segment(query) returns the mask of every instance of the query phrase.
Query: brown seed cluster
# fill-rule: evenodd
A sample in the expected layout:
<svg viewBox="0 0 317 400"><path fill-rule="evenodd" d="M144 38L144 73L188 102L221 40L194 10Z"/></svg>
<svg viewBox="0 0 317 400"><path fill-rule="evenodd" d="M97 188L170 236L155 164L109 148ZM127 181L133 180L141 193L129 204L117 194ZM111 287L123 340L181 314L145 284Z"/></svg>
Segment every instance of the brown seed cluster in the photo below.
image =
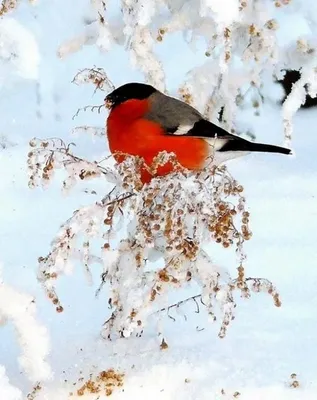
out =
<svg viewBox="0 0 317 400"><path fill-rule="evenodd" d="M292 0L278 0L274 2L275 6L275 7L279 8L286 5L290 4Z"/></svg>
<svg viewBox="0 0 317 400"><path fill-rule="evenodd" d="M110 204L106 209L106 218L104 220L104 224L110 226L112 225L117 205L118 204L112 203L114 204Z"/></svg>
<svg viewBox="0 0 317 400"><path fill-rule="evenodd" d="M296 373L292 373L290 376L290 381L289 385L290 387L295 389L299 387L300 386L300 382L299 381Z"/></svg>
<svg viewBox="0 0 317 400"><path fill-rule="evenodd" d="M44 282L44 286L46 292L47 297L52 303L55 307L57 313L62 313L64 310L63 306L62 306L53 286L52 288L45 287L46 286L45 284L46 283L51 281L51 279L56 279L50 277L50 274L47 274L46 277L44 273L42 278L41 276L40 279L41 280Z"/></svg>
<svg viewBox="0 0 317 400"><path fill-rule="evenodd" d="M179 93L183 101L187 103L188 104L193 105L194 101L193 97L190 91L185 87L181 87L179 90Z"/></svg>
<svg viewBox="0 0 317 400"><path fill-rule="evenodd" d="M146 167L142 158L138 157L133 157L124 153L118 152L115 154L115 158L119 163L117 167L120 175L122 179L122 188L126 191L134 190L138 191L142 190L143 185L141 181L141 174L142 170Z"/></svg>
<svg viewBox="0 0 317 400"><path fill-rule="evenodd" d="M233 218L237 213L235 209L231 209L230 205L222 202L216 204L216 214L211 217L208 222L208 228L211 233L213 239L218 243L220 243L226 248L233 244L234 240L236 236L237 232L233 223Z"/></svg>
<svg viewBox="0 0 317 400"><path fill-rule="evenodd" d="M243 297L248 298L250 297L250 290L248 285L247 284L245 274L245 270L242 264L239 264L241 265L237 268L238 274L238 276L236 280L236 288L240 290Z"/></svg>
<svg viewBox="0 0 317 400"><path fill-rule="evenodd" d="M266 21L263 25L258 25L252 24L247 27L250 40L249 39L249 44L244 53L242 58L245 61L253 60L258 63L262 62L269 57L275 61L276 53L274 44L273 40L272 42L268 39L268 35L271 35L273 30L274 31L278 30L279 26L277 20L271 19ZM260 90L258 90L258 96L263 100ZM255 104L260 103L255 98L253 101ZM239 96L239 100L241 103L241 96Z"/></svg>
<svg viewBox="0 0 317 400"><path fill-rule="evenodd" d="M164 36L167 32L166 28L160 28L158 31L157 38L155 39L159 42L162 42L164 38Z"/></svg>
<svg viewBox="0 0 317 400"><path fill-rule="evenodd" d="M30 393L28 393L27 398L27 400L35 400L37 396L42 389L42 387L40 383L39 383L35 385Z"/></svg>
<svg viewBox="0 0 317 400"><path fill-rule="evenodd" d="M143 248L150 245L155 247L158 240L160 240L165 256L166 267L158 270L155 281L150 292L150 304L156 301L158 293L162 296L171 284L181 285L193 279L193 271L183 267L185 260L194 262L201 249L204 239L197 234L201 227L212 233L212 240L222 243L226 248L235 243L239 252L242 247L243 241L251 237L248 226L250 214L245 210L245 200L242 196L243 187L226 174L226 169L216 171L210 171L202 177L197 174L197 181L206 180L210 185L206 185L210 190L206 192L206 201L202 202L197 200L197 193L202 189L186 191L181 179L187 179L186 171L182 171L171 179L160 178L143 187L138 195L138 199L134 208L137 221L137 238L133 245L135 249ZM221 330L220 337L224 337L229 323L234 317L230 310L225 316ZM246 286L244 274L241 266L239 278L240 289L250 290ZM140 252L136 251L134 256L137 263L137 268L145 268ZM233 305L232 291L236 289L235 285L228 286L227 301ZM215 280L211 290L219 291L218 280ZM120 301L120 310L115 316L125 315ZM130 319L134 318L135 309L130 315ZM220 184L223 180L225 184Z"/></svg>
<svg viewBox="0 0 317 400"><path fill-rule="evenodd" d="M18 0L2 0L0 7L0 16L2 16L10 11L11 11L17 7L18 5Z"/></svg>
<svg viewBox="0 0 317 400"><path fill-rule="evenodd" d="M224 30L224 37L226 40L230 39L231 35L231 32L229 28L227 26Z"/></svg>
<svg viewBox="0 0 317 400"><path fill-rule="evenodd" d="M239 11L243 11L246 7L247 9L248 4L247 0L240 0L240 4Z"/></svg>
<svg viewBox="0 0 317 400"><path fill-rule="evenodd" d="M254 24L251 24L249 27L249 35L252 36L259 36L260 34L259 30L257 28Z"/></svg>
<svg viewBox="0 0 317 400"><path fill-rule="evenodd" d="M176 207L175 201L183 190L182 183L175 180L165 187L161 185L161 180L156 181L157 185L152 183L142 191L143 197L143 205L147 207L137 214L140 228L142 228L145 240L149 243L155 242L156 236L156 232L164 235L166 241L165 250L172 253L176 251L186 256L187 259L194 260L200 247L200 241L189 237L191 236L187 222L190 214L194 220L196 215L199 215L204 207L209 209L209 214L204 215L197 223L203 223L212 234L212 239L218 243L222 243L224 247L228 247L235 242L241 244L241 240L248 240L252 237L248 226L249 220L249 213L244 210L244 199L241 194L244 188L235 181L230 179L230 183L226 183L225 187L213 185L214 182L210 182L211 190L206 192L206 199L211 197L216 200L212 204L196 203L195 198L197 194L193 191L188 193L189 201L186 204ZM226 201L216 201L223 196L239 196L237 207ZM234 220L238 214L242 214L242 221L240 233L235 226ZM192 230L196 232L198 228L195 223ZM187 174L182 170L182 176ZM199 185L197 189L200 190Z"/></svg>
<svg viewBox="0 0 317 400"><path fill-rule="evenodd" d="M279 27L278 23L275 19L271 19L266 22L265 27L270 30L277 30Z"/></svg>
<svg viewBox="0 0 317 400"><path fill-rule="evenodd" d="M39 268L38 279L44 287L46 292L47 296L50 300L56 307L56 311L60 314L64 310L55 291L53 283L58 277L58 274L55 269L56 267L56 259L63 260L65 264L70 260L76 238L74 233L70 228L66 228L63 232L63 234L56 238L52 247L52 251L45 257L38 257Z"/></svg>
<svg viewBox="0 0 317 400"><path fill-rule="evenodd" d="M229 396L231 397L229 398L235 399L239 399L241 395L242 394L238 391L233 392L235 393L230 394L226 393L226 391L222 388L220 393L221 393L222 396L226 396L226 399L229 399L228 395Z"/></svg>
<svg viewBox="0 0 317 400"><path fill-rule="evenodd" d="M160 343L160 348L161 350L165 350L168 349L168 345L164 338L163 337L161 344Z"/></svg>
<svg viewBox="0 0 317 400"><path fill-rule="evenodd" d="M55 166L54 161L53 152L48 150L49 145L49 141L40 141L36 139L32 139L29 143L31 150L28 154L28 159L27 159L29 174L29 187L33 188L40 185L46 186L47 182L52 178Z"/></svg>
<svg viewBox="0 0 317 400"><path fill-rule="evenodd" d="M112 394L115 389L123 386L123 382L124 374L119 372L117 372L113 369L107 369L109 370L102 371L96 376L90 375L90 378L78 389L76 393L79 397L89 394L102 394L108 396ZM74 395L73 393L70 393L70 397ZM80 382L82 379L81 377L78 381Z"/></svg>
<svg viewBox="0 0 317 400"><path fill-rule="evenodd" d="M275 306L277 307L281 307L282 303L281 304L280 296L272 282L264 278L245 278L245 283L248 285L249 289L253 291L253 292L260 293L260 292L269 294L272 298Z"/></svg>

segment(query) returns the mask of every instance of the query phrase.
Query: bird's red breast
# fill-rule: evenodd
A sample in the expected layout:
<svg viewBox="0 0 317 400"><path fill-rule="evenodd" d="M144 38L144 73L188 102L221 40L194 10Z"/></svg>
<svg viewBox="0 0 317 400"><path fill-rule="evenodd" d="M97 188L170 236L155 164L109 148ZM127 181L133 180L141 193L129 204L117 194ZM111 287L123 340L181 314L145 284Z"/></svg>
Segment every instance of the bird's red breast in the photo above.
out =
<svg viewBox="0 0 317 400"><path fill-rule="evenodd" d="M173 152L176 156L179 163L184 167L190 170L198 170L204 167L205 161L209 154L209 146L205 139L184 137L177 137L170 135L166 135L163 129L158 123L148 120L142 117L149 111L149 104L148 100L138 100L132 99L118 105L111 111L107 121L107 133L110 151L114 156L117 162L122 162L125 156L116 153L125 153L142 157L149 167L152 163L154 158L162 151ZM170 162L158 168L156 176L163 176L173 171L173 166ZM142 182L146 183L150 181L152 176L147 170L143 169L141 176Z"/></svg>

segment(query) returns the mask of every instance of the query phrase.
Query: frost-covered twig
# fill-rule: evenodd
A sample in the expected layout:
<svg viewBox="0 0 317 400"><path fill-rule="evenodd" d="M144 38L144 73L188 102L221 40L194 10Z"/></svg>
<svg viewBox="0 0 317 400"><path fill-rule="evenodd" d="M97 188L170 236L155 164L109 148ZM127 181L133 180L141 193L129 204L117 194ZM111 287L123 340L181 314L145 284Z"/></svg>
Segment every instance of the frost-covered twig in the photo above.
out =
<svg viewBox="0 0 317 400"><path fill-rule="evenodd" d="M84 107L78 109L76 113L73 115L72 119L75 119L79 114L82 111L86 112L88 110L93 111L97 110L100 115L101 110L104 108L104 104L100 104L102 105L88 105Z"/></svg>
<svg viewBox="0 0 317 400"><path fill-rule="evenodd" d="M86 68L81 70L77 73L71 83L79 84L86 83L92 83L95 87L95 92L98 90L114 90L115 86L114 85L109 78L103 68L95 67L91 68Z"/></svg>
<svg viewBox="0 0 317 400"><path fill-rule="evenodd" d="M68 174L67 178L63 182L63 189L66 192L79 181L91 179L101 176L106 176L109 182L117 180L116 173L108 167L102 165L104 160L97 162L91 162L80 157L74 155L70 148L75 145L72 143L66 145L62 139L56 138L51 138L44 140L33 138L30 142L31 149L28 155L29 187L32 188L38 185L45 187L49 184L54 175L55 169L64 168ZM113 172L115 175L112 177Z"/></svg>

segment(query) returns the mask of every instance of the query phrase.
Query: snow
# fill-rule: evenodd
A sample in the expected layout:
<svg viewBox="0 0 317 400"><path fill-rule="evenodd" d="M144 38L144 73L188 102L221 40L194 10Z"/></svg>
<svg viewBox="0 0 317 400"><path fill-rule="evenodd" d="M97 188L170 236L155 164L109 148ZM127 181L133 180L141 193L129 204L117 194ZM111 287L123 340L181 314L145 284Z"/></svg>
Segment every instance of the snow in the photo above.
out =
<svg viewBox="0 0 317 400"><path fill-rule="evenodd" d="M102 325L111 314L106 301L108 287L104 287L97 298L95 293L99 286L102 269L97 263L92 270L92 282L88 283L85 269L79 262L74 265L74 275L60 277L56 287L65 312L59 314L48 300L37 280L37 258L49 253L51 241L63 223L80 207L89 206L99 198L89 190L93 187L99 196L104 194L104 181L92 186L88 183L77 186L65 197L61 191L62 173L57 173L53 183L46 189L29 190L26 163L29 140L35 136L42 137L60 136L69 141L76 141L79 153L99 160L108 154L105 138L90 138L90 134L80 133L74 138L70 133L75 126L92 124L103 127L105 114L82 112L74 122L71 118L78 108L90 103L102 103L103 93L92 96L92 88L72 85L71 81L80 68L105 65L118 84L141 76L129 70L128 57L121 52L100 55L91 45L61 61L55 57L58 46L81 31L85 6L72 7L73 24L66 22L71 12L57 13L55 6L64 2L56 1L54 7L44 3L30 10L21 6L14 15L36 36L41 55L38 83L14 79L14 85L3 88L6 95L0 99L3 116L0 122L1 133L17 145L0 150L0 166L2 173L0 184L0 259L3 265L2 276L6 291L0 281L0 296L5 296L9 317L7 324L0 309L0 397L9 400L25 398L37 381L49 377L49 367L42 359L46 360L54 373L50 380L42 382L36 400L63 400L82 386L89 376L111 368L124 373L123 386L115 388L111 396L114 400L142 398L183 400L231 399L288 400L315 399L317 388L316 318L317 296L316 241L317 209L316 158L317 138L314 131L317 119L317 109L299 111L294 118L293 146L296 152L295 158L266 154L259 154L232 161L228 169L245 188L253 238L246 244L247 259L245 266L248 275L268 278L277 286L283 305L277 309L268 295L253 293L251 299L237 299L236 318L231 324L224 339L218 339L219 323L212 323L201 306L198 314L196 302L191 301L178 310L171 309L170 314L176 321L163 314L159 320L153 316L142 336L107 341L100 334ZM280 108L267 102L257 117L252 109L237 113L238 123L252 125L258 141L278 144L282 140L283 122ZM177 87L189 55L182 55L177 59L173 53L168 59L166 73L173 89ZM210 249L220 272L222 267L235 270L238 261L231 252L214 245ZM38 51L30 36L26 34L27 48L33 56L26 59L23 69L32 80L37 77ZM24 325L30 323L31 327L26 329L31 336L22 340L30 345L18 347L15 328L10 318L16 314ZM193 287L169 293L168 305L197 293ZM36 298L37 326L33 325L34 310L24 314L25 306ZM56 29L51 35L52 25L57 22L61 17L68 31ZM108 252L109 263L116 263L117 252ZM18 362L21 352L24 356L24 371ZM160 349L163 337L168 345L167 349ZM78 398L97 399L97 395L86 395ZM289 109L292 114L297 104L291 103ZM175 61L180 71L175 71ZM117 73L119 63L122 73Z"/></svg>
<svg viewBox="0 0 317 400"><path fill-rule="evenodd" d="M51 373L49 365L44 360L49 352L49 340L46 328L38 324L34 316L35 310L35 300L30 296L17 291L0 281L0 316L3 321L7 322L11 320L16 330L20 346L23 353L18 360L21 367L30 378L32 380L44 380L50 377Z"/></svg>
<svg viewBox="0 0 317 400"><path fill-rule="evenodd" d="M4 398L8 398L14 400L20 400L22 399L22 395L21 391L11 385L10 386L9 380L6 375L5 367L1 366L0 367L0 393L3 399Z"/></svg>
<svg viewBox="0 0 317 400"><path fill-rule="evenodd" d="M0 20L0 49L1 71L1 75L8 78L11 74L12 69L11 64L12 63L14 67L13 72L26 79L36 79L38 75L40 56L36 39L33 34L18 21L13 18L8 17Z"/></svg>
<svg viewBox="0 0 317 400"><path fill-rule="evenodd" d="M238 19L239 19L239 3L234 0L229 0L229 1L224 8L223 4L220 0L206 0L205 2L201 2L201 8L200 12L202 16L208 15L207 11L209 7L215 15L215 21L219 24L221 29L229 25ZM221 32L220 28L218 32Z"/></svg>

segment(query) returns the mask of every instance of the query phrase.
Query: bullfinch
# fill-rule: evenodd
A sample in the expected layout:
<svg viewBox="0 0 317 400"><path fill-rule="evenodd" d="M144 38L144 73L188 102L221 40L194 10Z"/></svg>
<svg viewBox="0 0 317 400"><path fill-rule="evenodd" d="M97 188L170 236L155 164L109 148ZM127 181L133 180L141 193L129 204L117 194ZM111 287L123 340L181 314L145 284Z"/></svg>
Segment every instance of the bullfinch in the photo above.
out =
<svg viewBox="0 0 317 400"><path fill-rule="evenodd" d="M124 154L142 157L146 165L150 166L157 155L163 151L174 153L179 163L188 170L198 171L209 165L218 165L228 160L254 152L267 152L271 153L292 154L290 149L278 146L251 142L238 136L232 134L206 119L193 107L182 101L164 94L150 85L141 83L128 83L117 88L105 97L105 105L110 111L107 121L107 135L111 152L119 163L125 159ZM170 162L158 168L154 176L163 176L173 171L174 165ZM153 176L145 167L141 172L141 179L143 183L149 182Z"/></svg>

